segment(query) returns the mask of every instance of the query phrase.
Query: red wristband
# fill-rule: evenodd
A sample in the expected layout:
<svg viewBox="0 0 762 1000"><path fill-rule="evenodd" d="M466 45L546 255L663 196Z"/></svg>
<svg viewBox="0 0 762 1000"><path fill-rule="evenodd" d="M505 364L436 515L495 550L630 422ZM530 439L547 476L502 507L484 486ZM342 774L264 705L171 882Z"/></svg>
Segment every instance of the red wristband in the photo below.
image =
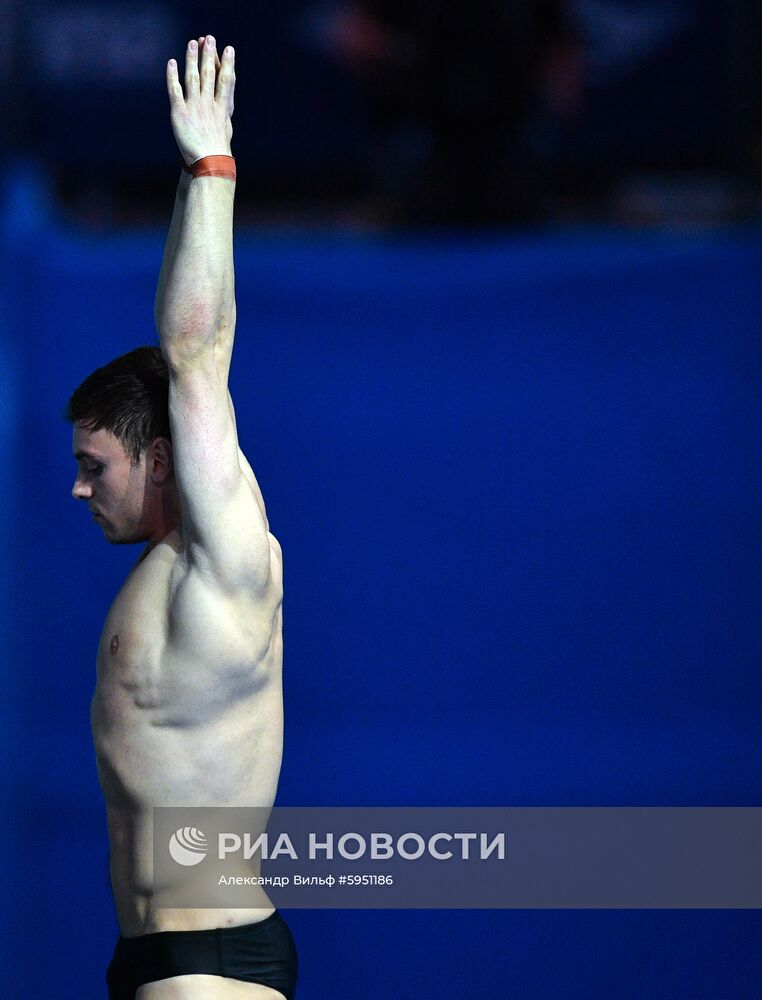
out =
<svg viewBox="0 0 762 1000"><path fill-rule="evenodd" d="M183 160L183 170L195 178L207 176L220 177L236 181L236 163L233 156L225 155L210 155L198 159L190 168Z"/></svg>

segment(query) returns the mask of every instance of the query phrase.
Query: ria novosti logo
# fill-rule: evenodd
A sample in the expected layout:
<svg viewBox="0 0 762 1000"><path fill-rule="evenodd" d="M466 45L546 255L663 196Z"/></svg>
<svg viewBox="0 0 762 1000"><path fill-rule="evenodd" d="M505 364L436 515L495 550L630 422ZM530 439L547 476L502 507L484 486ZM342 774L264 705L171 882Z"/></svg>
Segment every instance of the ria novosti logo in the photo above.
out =
<svg viewBox="0 0 762 1000"><path fill-rule="evenodd" d="M193 827L183 827L173 833L169 842L169 852L173 860L181 865L189 867L196 865L206 858L208 843L206 835L200 829Z"/></svg>

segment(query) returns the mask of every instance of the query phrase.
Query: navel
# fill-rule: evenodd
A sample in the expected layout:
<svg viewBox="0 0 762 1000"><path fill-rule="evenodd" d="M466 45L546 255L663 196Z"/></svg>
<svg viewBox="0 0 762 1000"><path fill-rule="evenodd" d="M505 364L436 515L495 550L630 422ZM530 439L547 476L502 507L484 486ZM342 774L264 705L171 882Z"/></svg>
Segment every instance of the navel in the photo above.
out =
<svg viewBox="0 0 762 1000"><path fill-rule="evenodd" d="M110 644L110 651L112 655L116 654L118 650L119 646L119 638L117 633L112 638Z"/></svg>

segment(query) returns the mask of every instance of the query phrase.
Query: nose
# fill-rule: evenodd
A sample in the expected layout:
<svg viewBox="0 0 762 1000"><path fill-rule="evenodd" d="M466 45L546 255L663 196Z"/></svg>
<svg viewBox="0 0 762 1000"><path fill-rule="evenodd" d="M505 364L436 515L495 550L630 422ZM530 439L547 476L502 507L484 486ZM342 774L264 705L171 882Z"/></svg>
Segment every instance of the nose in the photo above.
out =
<svg viewBox="0 0 762 1000"><path fill-rule="evenodd" d="M82 482L78 476L75 480L71 493L72 497L76 499L89 499L92 495L92 486Z"/></svg>

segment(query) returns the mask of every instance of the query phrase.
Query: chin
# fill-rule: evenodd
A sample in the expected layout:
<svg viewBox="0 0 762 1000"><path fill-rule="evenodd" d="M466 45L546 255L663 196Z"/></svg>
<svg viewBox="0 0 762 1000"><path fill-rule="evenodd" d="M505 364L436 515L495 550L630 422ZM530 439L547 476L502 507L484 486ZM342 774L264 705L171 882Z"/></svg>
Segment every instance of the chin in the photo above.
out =
<svg viewBox="0 0 762 1000"><path fill-rule="evenodd" d="M137 543L140 540L130 537L126 537L113 534L103 533L107 542L114 545L124 545Z"/></svg>
<svg viewBox="0 0 762 1000"><path fill-rule="evenodd" d="M116 533L111 525L104 523L101 524L105 540L112 544L122 544L125 540Z"/></svg>
<svg viewBox="0 0 762 1000"><path fill-rule="evenodd" d="M137 532L120 534L114 531L108 531L104 529L104 537L110 544L119 545L124 545L139 544L144 542L148 539L144 534Z"/></svg>

